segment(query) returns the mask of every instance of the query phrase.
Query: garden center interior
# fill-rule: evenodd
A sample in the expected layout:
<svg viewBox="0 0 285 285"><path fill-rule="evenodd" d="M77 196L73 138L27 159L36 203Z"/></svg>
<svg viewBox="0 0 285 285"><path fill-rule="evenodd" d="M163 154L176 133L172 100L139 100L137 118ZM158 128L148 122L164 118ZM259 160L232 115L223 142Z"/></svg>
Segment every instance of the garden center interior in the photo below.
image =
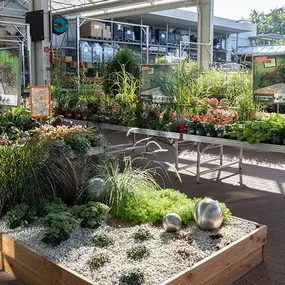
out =
<svg viewBox="0 0 285 285"><path fill-rule="evenodd" d="M242 17L238 20L215 16L215 0L0 0L0 285L141 285L249 285L285 284L284 208L285 196L285 32L264 33L257 22ZM270 17L271 27L278 20Z"/></svg>

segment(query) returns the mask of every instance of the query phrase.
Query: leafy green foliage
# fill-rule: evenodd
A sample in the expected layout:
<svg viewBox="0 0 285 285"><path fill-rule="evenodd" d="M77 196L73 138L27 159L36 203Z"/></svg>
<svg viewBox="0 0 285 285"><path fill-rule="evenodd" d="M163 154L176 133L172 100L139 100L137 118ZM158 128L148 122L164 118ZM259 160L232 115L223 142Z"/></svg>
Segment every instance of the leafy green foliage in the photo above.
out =
<svg viewBox="0 0 285 285"><path fill-rule="evenodd" d="M87 206L85 205L73 205L75 206L71 207L69 211L75 219L82 219L83 217L83 212L86 210Z"/></svg>
<svg viewBox="0 0 285 285"><path fill-rule="evenodd" d="M130 269L122 274L120 278L119 284L122 285L139 285L144 284L145 280L144 281L144 276L143 272L139 269Z"/></svg>
<svg viewBox="0 0 285 285"><path fill-rule="evenodd" d="M129 157L125 158L123 167L122 172L120 165L118 161L114 159L110 159L105 162L102 166L97 166L98 177L104 180L104 187L102 193L98 198L99 201L108 205L112 209L112 213L116 212L120 206L126 194L132 195L132 194L136 189L141 187L147 189L151 188L156 189L160 188L155 180L152 175L152 170L144 168L136 168L132 167L132 162ZM92 185L88 185L89 189Z"/></svg>
<svg viewBox="0 0 285 285"><path fill-rule="evenodd" d="M258 30L258 34L271 34L269 33L277 34L281 34L281 35L285 34L284 17L285 12L285 8L283 7L277 7L273 9L268 13L266 13L255 10L255 9L251 11L250 16L248 20L253 23L258 25L257 26Z"/></svg>
<svg viewBox="0 0 285 285"><path fill-rule="evenodd" d="M150 252L146 247L146 246L142 244L138 244L140 245L135 246L127 251L127 256L130 258L135 259L133 260L138 260L143 258L149 256Z"/></svg>
<svg viewBox="0 0 285 285"><path fill-rule="evenodd" d="M66 145L70 147L77 155L86 155L88 152L91 146L91 144L87 137L83 135L77 134L78 135L74 135L67 138L65 140Z"/></svg>
<svg viewBox="0 0 285 285"><path fill-rule="evenodd" d="M272 114L269 118L252 121L248 121L244 123L234 123L230 125L230 129L225 133L232 138L236 138L241 141L245 140L251 144L269 141L273 132L276 136L276 130L281 141L281 137L278 131L285 127L285 119L282 115Z"/></svg>
<svg viewBox="0 0 285 285"><path fill-rule="evenodd" d="M117 92L118 87L117 84L113 84L116 82L120 82L120 78L117 78L117 74L122 74L122 65L124 68L125 72L129 73L127 74L132 74L135 79L139 79L139 72L140 68L139 66L140 62L138 58L134 54L132 50L124 49L123 49L116 53L116 54L111 61L102 66L102 71L104 79L103 83L104 89L105 94L109 94Z"/></svg>
<svg viewBox="0 0 285 285"><path fill-rule="evenodd" d="M143 228L139 228L137 232L134 235L134 239L139 241L143 241L148 240L152 238L152 236L150 232L150 230Z"/></svg>
<svg viewBox="0 0 285 285"><path fill-rule="evenodd" d="M91 202L87 204L85 209L81 214L82 219L81 224L80 222L81 227L91 228L95 229L102 225L102 224L106 219L108 213L110 209L108 206L99 202Z"/></svg>
<svg viewBox="0 0 285 285"><path fill-rule="evenodd" d="M62 241L66 240L70 237L70 233L78 226L78 221L74 219L70 213L68 212L61 212L57 213L52 213L47 215L44 219L44 223L47 228L47 229L42 240L45 243L55 246L59 245Z"/></svg>
<svg viewBox="0 0 285 285"><path fill-rule="evenodd" d="M109 256L105 253L95 253L88 262L88 266L89 265L91 270L94 271L102 267L105 263L110 262L110 260Z"/></svg>
<svg viewBox="0 0 285 285"><path fill-rule="evenodd" d="M13 229L21 226L25 226L32 222L35 216L35 212L33 208L25 204L21 204L19 205L18 205L8 212L7 213L5 219L7 226L11 229Z"/></svg>
<svg viewBox="0 0 285 285"><path fill-rule="evenodd" d="M149 188L141 188L136 191L135 195L126 195L124 202L118 212L118 217L124 220L131 221L137 223L150 222L154 222L163 219L164 215L173 212L179 214L184 224L189 224L193 219L193 213L196 201L187 198L185 194L183 194L178 191L171 189L166 189L156 190Z"/></svg>
<svg viewBox="0 0 285 285"><path fill-rule="evenodd" d="M100 234L95 234L91 239L91 240L94 245L94 246L101 247L108 247L114 244L114 239L110 236L106 234L102 234L98 233Z"/></svg>
<svg viewBox="0 0 285 285"><path fill-rule="evenodd" d="M37 215L41 217L44 217L49 214L54 214L62 212L66 212L68 211L68 207L63 203L61 199L57 199L53 202L49 202L46 200L45 200L41 203L39 205L36 210L37 210Z"/></svg>
<svg viewBox="0 0 285 285"><path fill-rule="evenodd" d="M225 204L218 201L217 201L220 205L222 209L223 213L223 224L227 224L232 218L232 214L228 207Z"/></svg>

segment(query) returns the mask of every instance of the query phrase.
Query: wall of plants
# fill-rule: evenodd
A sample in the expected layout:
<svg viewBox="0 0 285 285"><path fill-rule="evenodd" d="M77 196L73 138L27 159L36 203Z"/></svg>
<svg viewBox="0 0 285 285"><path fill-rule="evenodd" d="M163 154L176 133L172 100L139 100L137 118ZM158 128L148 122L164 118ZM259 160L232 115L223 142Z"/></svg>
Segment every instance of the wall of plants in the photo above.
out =
<svg viewBox="0 0 285 285"><path fill-rule="evenodd" d="M191 134L224 137L254 143L266 143L283 144L285 137L285 118L281 115L267 114L263 106L254 102L252 94L252 77L250 71L245 70L229 73L222 70L213 69L209 71L199 70L194 62L183 62L174 69L171 79L167 80L163 77L154 79L160 82L160 87L169 99L169 103L160 104L140 101L139 94L140 81L138 61L131 52L125 50L117 53L113 60L102 68L102 90L98 89L98 85L81 85L79 91L65 97L60 93L56 95L55 100L60 96L66 100L62 108L56 108L56 113L65 112L67 117L80 118L76 111L81 108L81 117L96 122L114 124L125 126L146 128L176 132L187 132Z"/></svg>

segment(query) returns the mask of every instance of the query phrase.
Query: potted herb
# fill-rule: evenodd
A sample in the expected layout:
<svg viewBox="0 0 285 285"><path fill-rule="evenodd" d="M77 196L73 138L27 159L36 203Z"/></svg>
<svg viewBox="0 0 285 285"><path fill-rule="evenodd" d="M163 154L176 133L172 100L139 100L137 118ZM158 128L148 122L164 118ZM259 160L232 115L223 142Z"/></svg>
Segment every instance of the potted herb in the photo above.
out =
<svg viewBox="0 0 285 285"><path fill-rule="evenodd" d="M215 132L215 128L213 124L206 121L205 123L204 121L204 128L205 132L208 137L216 137L217 135L216 130Z"/></svg>
<svg viewBox="0 0 285 285"><path fill-rule="evenodd" d="M196 135L196 129L197 121L191 120L192 121L188 121L187 125L188 129L188 133L191 134Z"/></svg>
<svg viewBox="0 0 285 285"><path fill-rule="evenodd" d="M70 107L70 100L67 100L65 103L63 108L64 114L65 117L70 119L74 118L74 113Z"/></svg>
<svg viewBox="0 0 285 285"><path fill-rule="evenodd" d="M224 137L225 125L216 125L215 128L215 132L216 130L217 137Z"/></svg>
<svg viewBox="0 0 285 285"><path fill-rule="evenodd" d="M75 119L80 120L81 120L82 116L81 112L82 108L80 102L78 101L73 109L74 113L74 115Z"/></svg>

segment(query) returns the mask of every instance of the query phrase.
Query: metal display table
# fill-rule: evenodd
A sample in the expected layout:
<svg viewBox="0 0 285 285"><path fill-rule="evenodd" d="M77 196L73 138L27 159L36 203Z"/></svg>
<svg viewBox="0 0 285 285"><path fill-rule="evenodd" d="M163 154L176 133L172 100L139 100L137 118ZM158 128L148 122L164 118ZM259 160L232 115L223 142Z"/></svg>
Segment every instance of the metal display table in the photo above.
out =
<svg viewBox="0 0 285 285"><path fill-rule="evenodd" d="M216 171L233 165L238 164L240 170L242 168L243 156L243 150L245 149L268 152L285 153L285 145L263 144L265 143L255 144L250 144L246 142L224 138L212 137L178 133L131 127L127 127L101 123L89 123L87 124L101 129L118 131L127 133L127 137L131 134L133 135L133 139L132 143L118 145L111 147L114 149L118 147L122 149L111 151L114 153L142 148L142 146L137 146L136 134L145 135L148 137L162 137L171 141L175 151L175 166L178 171L189 167L189 165L179 169L179 144L186 142L193 142L197 145L196 178L196 182L199 183L201 175ZM224 153L224 146L234 147L239 149L239 158L226 164L223 163ZM217 148L220 148L219 156L208 160L201 160L203 154L206 150ZM200 170L202 165L211 162L216 161L219 160L219 165L216 167L202 171ZM206 144L206 147L202 148L202 143ZM145 144L143 148L146 148Z"/></svg>

